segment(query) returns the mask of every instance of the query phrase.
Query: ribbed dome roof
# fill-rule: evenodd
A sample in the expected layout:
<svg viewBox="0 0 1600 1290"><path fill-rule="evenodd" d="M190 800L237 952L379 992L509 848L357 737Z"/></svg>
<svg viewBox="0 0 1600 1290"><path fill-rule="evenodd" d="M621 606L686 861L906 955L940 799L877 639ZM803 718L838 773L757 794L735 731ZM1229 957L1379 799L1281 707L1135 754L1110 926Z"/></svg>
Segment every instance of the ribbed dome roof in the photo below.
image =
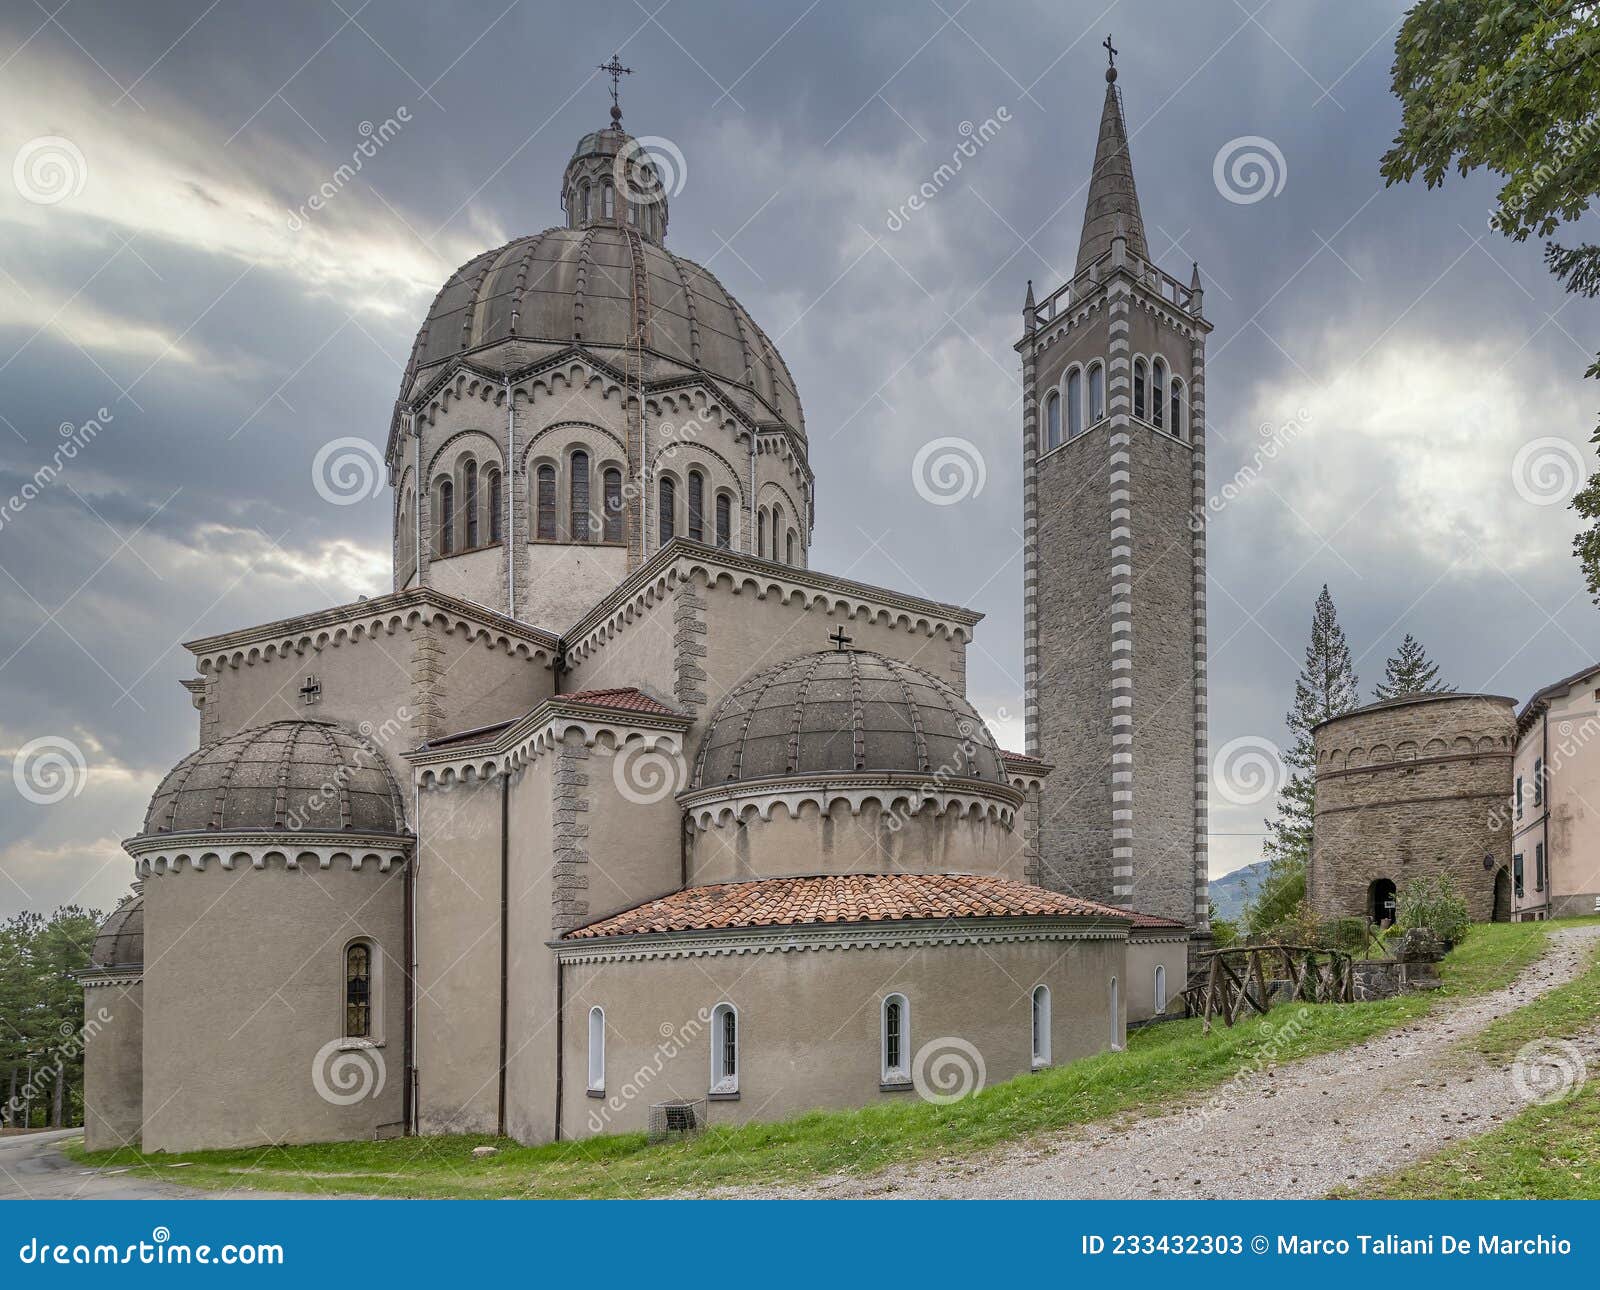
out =
<svg viewBox="0 0 1600 1290"><path fill-rule="evenodd" d="M143 834L281 829L402 834L405 830L403 802L398 785L381 755L356 735L327 721L284 720L246 729L197 750L169 772L150 801Z"/></svg>
<svg viewBox="0 0 1600 1290"><path fill-rule="evenodd" d="M982 718L961 695L932 674L903 661L867 651L845 650L804 655L757 673L726 696L709 726L696 759L694 788L709 788L725 783L829 773L912 773L1007 784L1000 753Z"/></svg>
<svg viewBox="0 0 1600 1290"><path fill-rule="evenodd" d="M626 231L603 221L584 228L551 228L479 255L457 270L438 293L417 336L400 391L405 402L448 360L507 341L588 348L604 360L617 362L632 333L634 265ZM664 383L699 373L732 388L728 395L759 425L783 425L804 436L803 415L792 378L776 348L750 316L708 270L647 241L641 247L650 307L645 340L646 383ZM525 352L515 359L485 365L509 370L532 361Z"/></svg>
<svg viewBox="0 0 1600 1290"><path fill-rule="evenodd" d="M122 903L107 917L98 930L91 949L90 966L94 969L143 967L144 918L142 894L136 894Z"/></svg>

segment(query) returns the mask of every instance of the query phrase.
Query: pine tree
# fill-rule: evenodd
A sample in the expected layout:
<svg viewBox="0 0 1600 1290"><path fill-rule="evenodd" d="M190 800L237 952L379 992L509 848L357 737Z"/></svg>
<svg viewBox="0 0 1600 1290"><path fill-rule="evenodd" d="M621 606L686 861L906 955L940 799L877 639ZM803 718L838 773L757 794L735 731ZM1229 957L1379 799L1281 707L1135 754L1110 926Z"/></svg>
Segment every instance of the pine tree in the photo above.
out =
<svg viewBox="0 0 1600 1290"><path fill-rule="evenodd" d="M1304 899L1306 869L1310 854L1314 795L1315 752L1311 731L1319 723L1359 706L1359 684L1350 650L1340 625L1329 589L1325 584L1315 603L1310 639L1305 654L1305 661L1295 685L1294 706L1284 719L1294 740L1282 757L1289 772L1278 801L1277 818L1267 822L1268 838L1263 851L1270 863L1268 872L1245 917L1250 933L1257 934L1286 919Z"/></svg>
<svg viewBox="0 0 1600 1290"><path fill-rule="evenodd" d="M1456 688L1438 680L1439 666L1430 660L1421 644L1408 632L1396 652L1386 663L1384 679L1376 687L1374 692L1376 700L1387 700L1416 694L1453 693Z"/></svg>

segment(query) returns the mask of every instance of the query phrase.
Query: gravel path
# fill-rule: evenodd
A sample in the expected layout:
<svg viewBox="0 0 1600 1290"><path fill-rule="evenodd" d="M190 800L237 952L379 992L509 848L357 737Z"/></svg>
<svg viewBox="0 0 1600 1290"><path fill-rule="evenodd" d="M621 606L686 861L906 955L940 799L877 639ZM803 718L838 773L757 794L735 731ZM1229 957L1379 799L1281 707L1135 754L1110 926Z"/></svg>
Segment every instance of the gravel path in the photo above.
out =
<svg viewBox="0 0 1600 1290"><path fill-rule="evenodd" d="M1451 1047L1497 1018L1580 974L1600 925L1553 932L1549 952L1504 990L1444 1006L1416 1024L1346 1049L1257 1072L1164 1114L1121 1117L971 1156L891 1168L864 1178L839 1174L800 1188L721 1190L715 1195L752 1197L1033 1198L1313 1198L1434 1153L1456 1139L1483 1134L1524 1107L1507 1069ZM1600 1032L1592 1032L1580 1046L1591 1069L1600 1069Z"/></svg>

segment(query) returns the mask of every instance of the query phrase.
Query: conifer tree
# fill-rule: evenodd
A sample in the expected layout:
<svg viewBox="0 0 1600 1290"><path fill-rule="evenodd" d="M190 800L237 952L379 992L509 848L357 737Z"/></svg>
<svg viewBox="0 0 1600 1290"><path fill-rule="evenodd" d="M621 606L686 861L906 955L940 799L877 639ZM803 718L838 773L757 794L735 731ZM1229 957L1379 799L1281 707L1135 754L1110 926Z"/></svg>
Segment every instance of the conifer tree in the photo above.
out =
<svg viewBox="0 0 1600 1290"><path fill-rule="evenodd" d="M1411 634L1407 632L1396 653L1386 662L1384 679L1375 687L1374 695L1377 700L1387 700L1416 694L1453 693L1456 688L1438 680L1439 666L1429 659L1423 647Z"/></svg>

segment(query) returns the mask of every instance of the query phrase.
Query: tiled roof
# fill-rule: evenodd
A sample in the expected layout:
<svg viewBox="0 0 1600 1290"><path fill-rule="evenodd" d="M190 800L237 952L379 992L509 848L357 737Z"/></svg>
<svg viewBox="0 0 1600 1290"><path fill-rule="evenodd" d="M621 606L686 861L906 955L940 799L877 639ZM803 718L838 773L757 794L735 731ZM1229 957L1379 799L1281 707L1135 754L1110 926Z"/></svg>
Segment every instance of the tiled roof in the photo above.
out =
<svg viewBox="0 0 1600 1290"><path fill-rule="evenodd" d="M656 715L677 716L682 715L678 710L632 687L600 689L554 695L555 702L580 703L618 710L642 712Z"/></svg>
<svg viewBox="0 0 1600 1290"><path fill-rule="evenodd" d="M1005 761L1035 765L1043 767L1052 766L1049 762L1037 757L1024 753L1002 750L1000 755Z"/></svg>
<svg viewBox="0 0 1600 1290"><path fill-rule="evenodd" d="M566 933L565 940L708 930L923 920L1054 916L1100 918L1122 922L1143 918L1113 907L1002 878L961 875L857 874L849 875L780 878L692 887Z"/></svg>
<svg viewBox="0 0 1600 1290"><path fill-rule="evenodd" d="M1155 929L1160 928L1185 929L1185 925L1181 922L1135 911L1128 911L1127 915L1132 921L1135 929Z"/></svg>

